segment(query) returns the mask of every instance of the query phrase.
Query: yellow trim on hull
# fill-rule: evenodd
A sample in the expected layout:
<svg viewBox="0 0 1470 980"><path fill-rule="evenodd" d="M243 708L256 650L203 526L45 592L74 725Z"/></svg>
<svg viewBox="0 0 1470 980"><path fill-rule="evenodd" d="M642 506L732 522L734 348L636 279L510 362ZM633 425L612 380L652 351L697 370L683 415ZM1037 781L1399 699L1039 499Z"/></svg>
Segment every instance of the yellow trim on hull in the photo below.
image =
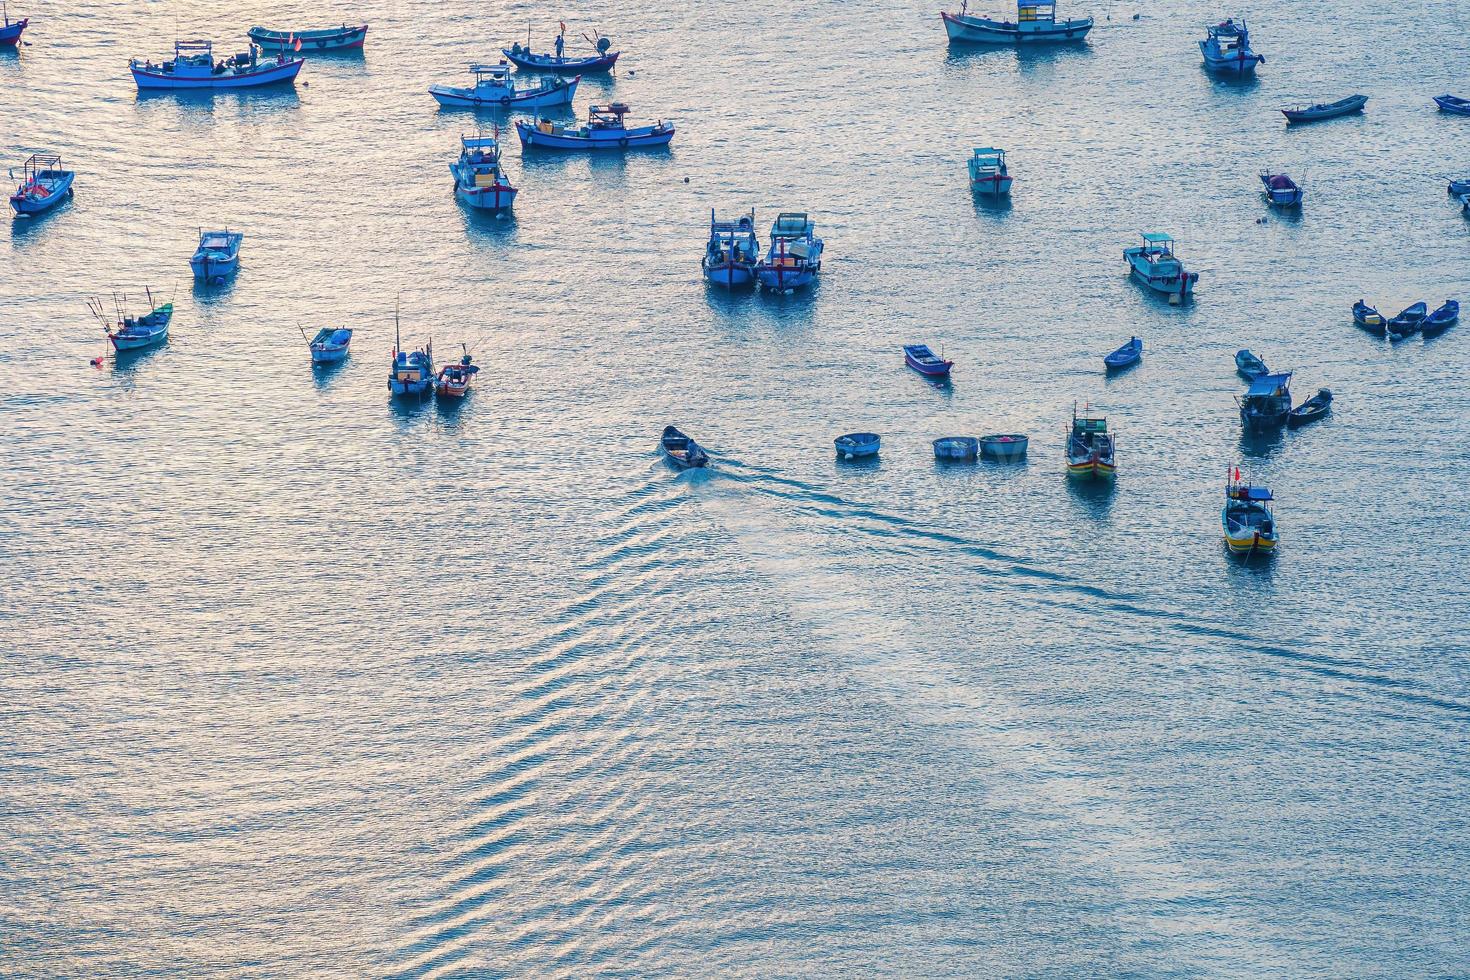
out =
<svg viewBox="0 0 1470 980"><path fill-rule="evenodd" d="M1250 538L1231 538L1227 536L1223 538L1232 553L1239 554L1254 552L1272 552L1278 543L1276 538L1257 540L1254 536Z"/></svg>

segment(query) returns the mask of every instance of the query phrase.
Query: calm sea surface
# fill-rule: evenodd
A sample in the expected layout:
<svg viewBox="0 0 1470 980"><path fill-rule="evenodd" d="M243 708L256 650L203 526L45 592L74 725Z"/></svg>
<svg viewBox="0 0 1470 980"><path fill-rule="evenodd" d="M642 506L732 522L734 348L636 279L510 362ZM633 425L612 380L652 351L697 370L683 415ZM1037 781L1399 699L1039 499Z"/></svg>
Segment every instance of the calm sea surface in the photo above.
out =
<svg viewBox="0 0 1470 980"><path fill-rule="evenodd" d="M0 56L4 157L55 148L79 171L73 203L0 230L4 522L0 528L0 973L9 976L1021 975L1454 976L1470 975L1470 600L1470 326L1393 347L1351 327L1349 304L1470 299L1470 231L1441 178L1470 174L1470 121L1435 113L1430 96L1468 88L1470 12L1450 0L1245 8L1266 64L1253 84L1211 80L1195 42L1226 11L1207 3L1102 3L1088 46L1036 52L949 50L934 6L916 2L488 4L56 3L11 7L34 18L25 49ZM472 215L453 201L447 166L476 117L438 109L425 91L534 25L540 47L558 19L611 34L625 55L616 79L584 81L576 107L615 97L680 127L669 153L506 159L521 194L512 221ZM199 34L234 52L249 25L317 26L348 18L372 23L365 56L310 60L293 92L138 97L125 63ZM809 297L731 296L705 288L698 272L710 210L809 210L828 245L822 283ZM1338 397L1330 421L1259 443L1241 442L1232 354L1243 346ZM406 344L431 338L442 361L467 344L485 368L465 406L391 405L384 383L398 301ZM1225 467L1235 462L1275 488L1284 543L1274 563L1245 565L1221 553L1218 516ZM83 300L148 284L177 306L168 346L97 371L104 338ZM1196 303L1171 308L1128 282L1120 252L1142 229L1172 232L1201 279ZM1116 489L1068 485L1060 449L1074 400L1103 409L1120 434ZM930 438L1011 430L1032 436L1024 466L936 467ZM200 225L245 231L241 273L223 288L194 288L187 265ZM964 178L970 146L1005 146L1018 181L1010 207L977 205ZM1366 115L1288 132L1277 107L1363 91ZM709 472L675 475L654 451L668 421L680 422L716 456ZM355 328L350 361L314 374L297 326ZM1302 216L1267 215L1256 173L1270 166L1306 179ZM952 387L936 389L903 367L899 345L918 340L958 361ZM883 433L881 464L838 464L829 440L855 428ZM1099 358L1134 334L1147 341L1144 365L1109 381Z"/></svg>

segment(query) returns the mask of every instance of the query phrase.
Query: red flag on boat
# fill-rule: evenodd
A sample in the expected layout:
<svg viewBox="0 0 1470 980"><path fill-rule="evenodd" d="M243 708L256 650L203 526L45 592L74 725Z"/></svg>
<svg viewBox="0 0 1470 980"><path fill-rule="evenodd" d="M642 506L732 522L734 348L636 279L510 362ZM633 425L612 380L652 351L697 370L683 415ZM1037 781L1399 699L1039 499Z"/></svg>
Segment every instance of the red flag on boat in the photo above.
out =
<svg viewBox="0 0 1470 980"><path fill-rule="evenodd" d="M294 41L293 49L295 52L299 52L302 46L302 42L299 38Z"/></svg>
<svg viewBox="0 0 1470 980"><path fill-rule="evenodd" d="M564 22L559 22L561 33L565 34L567 28Z"/></svg>
<svg viewBox="0 0 1470 980"><path fill-rule="evenodd" d="M1234 472L1234 481L1239 482L1241 478L1239 469L1235 467Z"/></svg>

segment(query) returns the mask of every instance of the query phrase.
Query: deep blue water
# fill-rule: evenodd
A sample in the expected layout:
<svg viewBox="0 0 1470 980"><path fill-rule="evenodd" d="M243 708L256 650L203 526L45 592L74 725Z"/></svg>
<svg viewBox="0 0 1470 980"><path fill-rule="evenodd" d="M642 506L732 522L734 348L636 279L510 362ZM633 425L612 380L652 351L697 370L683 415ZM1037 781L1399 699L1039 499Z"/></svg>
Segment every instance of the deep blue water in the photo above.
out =
<svg viewBox="0 0 1470 980"><path fill-rule="evenodd" d="M1018 975L1454 976L1470 974L1467 568L1470 563L1469 327L1392 347L1351 327L1349 304L1470 299L1470 232L1441 179L1470 173L1470 121L1436 114L1429 97L1464 86L1470 17L1456 2L1219 9L1205 3L1095 5L1099 26L1085 48L1033 52L948 50L935 8L919 3L484 5L76 4L36 6L28 47L0 59L6 159L55 148L80 172L72 204L0 231L5 521L0 526L0 973L19 976ZM425 91L533 25L542 41L558 18L613 34L625 57L616 80L584 82L577 108L614 96L680 127L668 154L506 160L520 193L515 220L481 219L455 205L446 166L475 117L437 109ZM251 23L313 26L347 17L372 23L365 55L310 61L293 93L138 98L125 63L197 32L239 49ZM734 296L706 290L698 270L710 210L811 211L828 245L822 283L809 297ZM1295 373L1298 400L1324 384L1338 394L1330 420L1270 441L1241 441L1232 354L1242 346ZM459 410L390 405L384 381L396 302L408 341L471 346L486 371ZM178 309L167 347L94 371L103 343L84 297L151 284ZM1277 490L1283 551L1269 564L1223 555L1217 520L1224 469L1237 462ZM1201 281L1193 304L1170 308L1128 282L1120 252L1143 229L1173 232ZM1120 478L1112 491L1067 483L1060 448L1074 399L1104 409L1119 433ZM1194 43L1222 13L1245 14L1268 61L1253 84L1211 80ZM997 430L1031 434L1024 466L936 467L928 440ZM186 267L199 227L228 224L247 233L240 276L221 289L192 288ZM1005 146L1018 181L1010 207L977 204L965 186L970 146ZM1372 96L1365 116L1287 131L1278 106L1360 91ZM667 421L679 421L717 457L710 472L674 475L654 451ZM313 374L297 325L355 328L349 363ZM1267 213L1256 174L1270 166L1304 177L1309 195L1299 219ZM902 367L901 343L940 344L958 363L952 387L937 390ZM856 428L884 434L880 464L836 463L829 439ZM1135 333L1147 342L1141 367L1108 380L1099 358Z"/></svg>

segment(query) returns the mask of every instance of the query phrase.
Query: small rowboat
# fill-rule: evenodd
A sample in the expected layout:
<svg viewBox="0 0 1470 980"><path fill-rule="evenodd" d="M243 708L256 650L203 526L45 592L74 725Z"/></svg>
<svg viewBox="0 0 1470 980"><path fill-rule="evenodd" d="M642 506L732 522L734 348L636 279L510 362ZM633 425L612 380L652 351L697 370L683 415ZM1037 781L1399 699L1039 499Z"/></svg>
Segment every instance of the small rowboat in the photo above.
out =
<svg viewBox="0 0 1470 980"><path fill-rule="evenodd" d="M668 146L676 132L672 123L660 119L655 125L627 128L623 117L630 111L626 104L612 103L605 106L590 106L587 123L580 126L562 127L540 118L534 124L519 119L515 124L524 149L534 147L561 150L620 150Z"/></svg>
<svg viewBox="0 0 1470 980"><path fill-rule="evenodd" d="M1265 193L1270 204L1281 207L1300 207L1304 197L1304 189L1288 175L1283 173L1261 172L1260 177L1265 189Z"/></svg>
<svg viewBox="0 0 1470 980"><path fill-rule="evenodd" d="M1320 420L1330 411L1333 395L1329 389L1323 388L1301 405L1291 410L1287 418L1288 427L1294 428Z"/></svg>
<svg viewBox="0 0 1470 980"><path fill-rule="evenodd" d="M502 53L519 68L525 71L531 71L571 75L609 72L615 65L621 52L610 51L611 43L608 37L599 37L595 45L598 54L592 56L567 58L559 54L538 54L531 51L528 45L523 47L518 41L507 49L502 49Z"/></svg>
<svg viewBox="0 0 1470 980"><path fill-rule="evenodd" d="M1368 101L1368 96L1357 94L1332 103L1322 103L1284 108L1281 111L1289 123L1303 123L1324 120L1361 112Z"/></svg>
<svg viewBox="0 0 1470 980"><path fill-rule="evenodd" d="M1248 381L1253 381L1269 373L1267 366L1262 360L1247 349L1241 349L1235 356L1235 361L1238 373Z"/></svg>
<svg viewBox="0 0 1470 980"><path fill-rule="evenodd" d="M226 231L201 231L199 245L189 262L195 278L214 284L222 283L226 277L238 269L239 253L243 237L242 233Z"/></svg>
<svg viewBox="0 0 1470 980"><path fill-rule="evenodd" d="M982 455L991 459L1008 461L1025 458L1029 444L1029 437L1021 434L993 434L980 437L979 445Z"/></svg>
<svg viewBox="0 0 1470 980"><path fill-rule="evenodd" d="M881 440L879 434L862 432L842 435L833 440L837 453L844 458L849 459L876 456L879 452Z"/></svg>
<svg viewBox="0 0 1470 980"><path fill-rule="evenodd" d="M708 454L693 440L672 425L668 425L663 431L661 439L661 449L666 459L679 469L698 468L707 466L709 459Z"/></svg>
<svg viewBox="0 0 1470 980"><path fill-rule="evenodd" d="M927 345L919 344L903 346L906 364L916 371L927 376L947 377L951 372L954 362L935 355Z"/></svg>
<svg viewBox="0 0 1470 980"><path fill-rule="evenodd" d="M1374 308L1368 305L1361 299L1353 304L1352 312L1355 325L1368 330L1381 336L1385 333L1387 322L1386 318Z"/></svg>
<svg viewBox="0 0 1470 980"><path fill-rule="evenodd" d="M1438 96L1433 99L1441 111L1461 115L1470 115L1470 100L1447 94Z"/></svg>
<svg viewBox="0 0 1470 980"><path fill-rule="evenodd" d="M1427 316L1427 304L1423 302L1417 302L1387 321L1387 333L1390 340L1399 340L1407 337L1416 331Z"/></svg>
<svg viewBox="0 0 1470 980"><path fill-rule="evenodd" d="M24 162L22 177L16 191L9 196L10 204L17 215L28 216L46 211L71 197L75 172L62 168L60 156L47 154L34 154ZM12 170L10 176L15 177Z"/></svg>
<svg viewBox="0 0 1470 980"><path fill-rule="evenodd" d="M253 26L247 33L252 41L263 51L271 53L286 51L309 53L363 49L368 26L364 24L353 26L344 24L339 27L300 31L282 31Z"/></svg>
<svg viewBox="0 0 1470 980"><path fill-rule="evenodd" d="M1443 305L1431 313L1420 322L1419 329L1424 336L1436 336L1457 322L1459 313L1459 302L1454 300L1447 300Z"/></svg>
<svg viewBox="0 0 1470 980"><path fill-rule="evenodd" d="M1137 364L1141 359L1143 348L1143 342L1138 337L1132 337L1128 342L1103 358L1107 370L1120 370Z"/></svg>
<svg viewBox="0 0 1470 980"><path fill-rule="evenodd" d="M977 459L979 448L979 440L973 437L944 437L933 440L932 444L936 459L943 461L953 461L968 462Z"/></svg>
<svg viewBox="0 0 1470 980"><path fill-rule="evenodd" d="M347 356L353 330L345 328L322 328L308 344L313 364L330 363L341 361Z"/></svg>

